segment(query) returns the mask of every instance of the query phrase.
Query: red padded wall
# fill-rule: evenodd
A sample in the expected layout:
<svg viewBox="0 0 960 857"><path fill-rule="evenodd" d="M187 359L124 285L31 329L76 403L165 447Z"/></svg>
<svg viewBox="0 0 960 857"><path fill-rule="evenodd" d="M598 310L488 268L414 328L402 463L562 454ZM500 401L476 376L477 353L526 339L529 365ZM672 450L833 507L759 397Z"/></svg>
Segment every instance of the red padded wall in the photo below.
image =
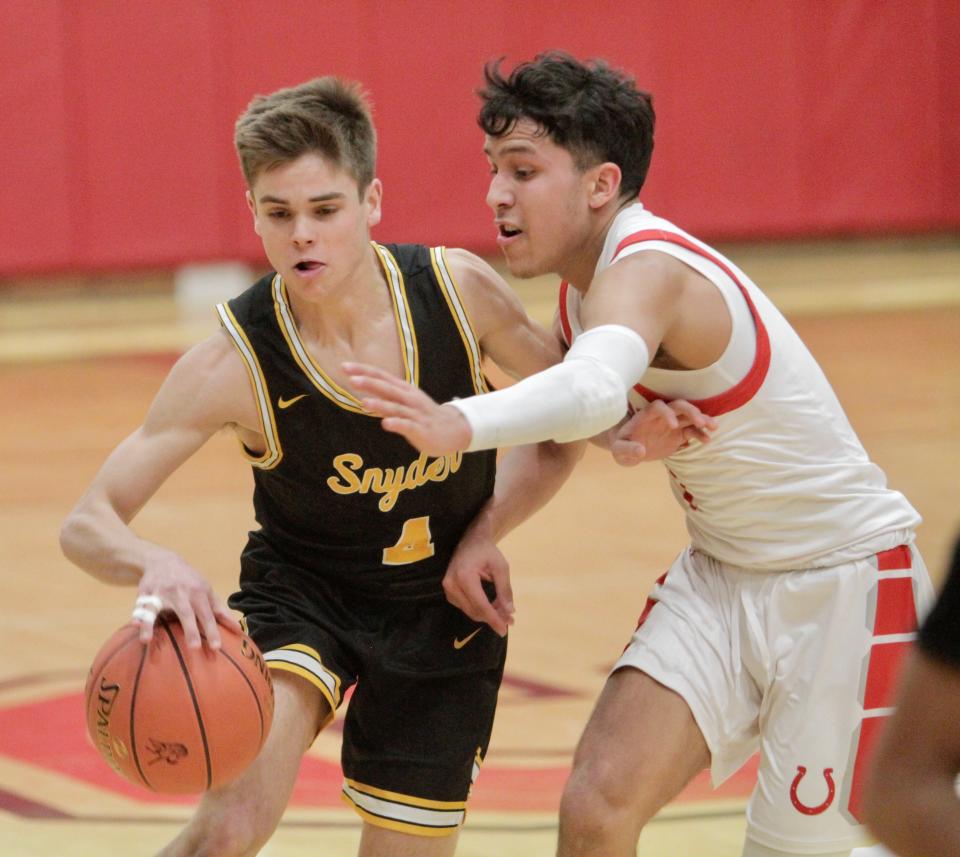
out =
<svg viewBox="0 0 960 857"><path fill-rule="evenodd" d="M0 153L4 203L0 203L0 270L28 270L38 267L64 267L80 261L73 232L75 219L70 197L69 178L64 172L74 155L68 142L71 119L63 83L67 74L59 0L20 0L5 3L0 36ZM43 42L25 37L30 31L45 35Z"/></svg>
<svg viewBox="0 0 960 857"><path fill-rule="evenodd" d="M658 118L656 151L644 199L651 208L706 238L749 238L952 230L960 224L960 23L954 0L878 4L869 0L827 0L817 3L679 0L640 0L619 4L565 0L494 0L303 2L296 0L186 0L125 4L96 0L2 0L0 91L6 205L0 205L0 274L167 266L194 259L261 259L258 243L250 229L231 140L233 122L252 95L329 72L361 79L371 94L380 135L380 174L385 184L385 215L376 237L466 246L492 252L491 216L483 203L487 174L474 117L483 61L505 54L508 64L555 46L582 56L601 56L628 70L654 95Z"/></svg>

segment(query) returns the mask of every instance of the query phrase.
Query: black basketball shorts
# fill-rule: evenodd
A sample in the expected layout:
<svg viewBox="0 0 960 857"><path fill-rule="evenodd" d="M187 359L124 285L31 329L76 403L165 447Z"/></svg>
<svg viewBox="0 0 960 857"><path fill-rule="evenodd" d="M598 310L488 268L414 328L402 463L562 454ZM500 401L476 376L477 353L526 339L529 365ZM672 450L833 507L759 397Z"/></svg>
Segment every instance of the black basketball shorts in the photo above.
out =
<svg viewBox="0 0 960 857"><path fill-rule="evenodd" d="M270 668L295 674L316 685L331 707L330 721L350 688L355 685L345 716L341 759L344 775L343 798L369 823L418 835L439 836L455 832L463 822L468 794L487 751L506 654L506 641L485 625L479 625L446 601L438 581L435 597L404 600L361 592L276 560L265 562L263 550L254 564L245 559L240 591L230 597L229 606L243 613L247 631L261 649Z"/></svg>

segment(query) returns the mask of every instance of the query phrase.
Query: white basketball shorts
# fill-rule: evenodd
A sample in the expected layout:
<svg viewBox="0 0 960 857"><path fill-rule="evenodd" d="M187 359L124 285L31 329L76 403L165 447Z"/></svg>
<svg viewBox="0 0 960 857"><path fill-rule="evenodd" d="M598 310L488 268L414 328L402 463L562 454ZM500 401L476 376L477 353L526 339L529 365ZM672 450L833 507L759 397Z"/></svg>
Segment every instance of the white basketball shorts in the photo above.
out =
<svg viewBox="0 0 960 857"><path fill-rule="evenodd" d="M747 809L748 837L768 847L795 853L828 853L855 846L860 840L859 803L867 755L890 708L897 670L934 595L920 554L908 543L863 559L833 567L781 572L753 572L726 565L690 548L680 555L653 589L638 628L614 669L636 667L681 695L688 704L712 754L711 772L715 787L737 770L755 751L760 753L758 780Z"/></svg>

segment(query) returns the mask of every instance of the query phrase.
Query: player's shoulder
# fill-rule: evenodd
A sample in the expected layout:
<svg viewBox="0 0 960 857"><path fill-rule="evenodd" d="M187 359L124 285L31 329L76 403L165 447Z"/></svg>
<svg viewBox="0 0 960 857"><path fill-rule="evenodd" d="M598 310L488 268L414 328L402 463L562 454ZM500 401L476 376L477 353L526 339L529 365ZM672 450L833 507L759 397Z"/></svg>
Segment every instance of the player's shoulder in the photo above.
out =
<svg viewBox="0 0 960 857"><path fill-rule="evenodd" d="M224 383L234 380L245 378L245 369L234 342L225 329L221 328L191 347L177 360L171 373L183 374L188 373L204 380Z"/></svg>
<svg viewBox="0 0 960 857"><path fill-rule="evenodd" d="M699 274L677 257L654 246L641 246L633 252L619 257L601 271L597 278L598 281L632 289L638 282L646 288L657 287L674 290L680 290Z"/></svg>
<svg viewBox="0 0 960 857"><path fill-rule="evenodd" d="M191 347L176 361L164 381L150 410L148 421L156 426L165 425L200 428L209 433L233 422L239 422L250 409L251 397L245 367L228 335L220 329Z"/></svg>
<svg viewBox="0 0 960 857"><path fill-rule="evenodd" d="M503 278L489 263L479 256L463 248L455 247L444 247L442 250L444 258L449 269L456 278L459 285L468 288L481 287L508 288L507 284Z"/></svg>
<svg viewBox="0 0 960 857"><path fill-rule="evenodd" d="M506 328L525 327L531 323L518 296L500 273L489 263L479 256L463 248L445 248L444 253L447 266L460 292L476 333L482 340L487 332Z"/></svg>

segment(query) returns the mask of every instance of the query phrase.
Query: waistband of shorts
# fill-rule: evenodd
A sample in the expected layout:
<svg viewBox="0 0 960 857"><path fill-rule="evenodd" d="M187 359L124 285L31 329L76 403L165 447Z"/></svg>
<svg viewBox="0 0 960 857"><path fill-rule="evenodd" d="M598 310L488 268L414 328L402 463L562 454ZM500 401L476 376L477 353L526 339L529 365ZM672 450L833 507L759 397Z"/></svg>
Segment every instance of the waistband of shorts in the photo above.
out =
<svg viewBox="0 0 960 857"><path fill-rule="evenodd" d="M858 541L825 554L780 566L743 566L726 562L692 546L687 548L688 553L698 555L705 558L719 570L726 573L739 573L749 575L775 574L789 572L811 571L832 568L849 563L868 559L877 555L901 546L912 548L915 541L915 534L913 530L905 529L875 535L865 540Z"/></svg>

